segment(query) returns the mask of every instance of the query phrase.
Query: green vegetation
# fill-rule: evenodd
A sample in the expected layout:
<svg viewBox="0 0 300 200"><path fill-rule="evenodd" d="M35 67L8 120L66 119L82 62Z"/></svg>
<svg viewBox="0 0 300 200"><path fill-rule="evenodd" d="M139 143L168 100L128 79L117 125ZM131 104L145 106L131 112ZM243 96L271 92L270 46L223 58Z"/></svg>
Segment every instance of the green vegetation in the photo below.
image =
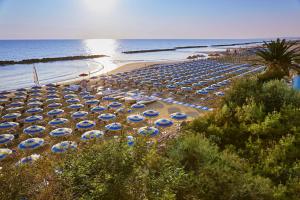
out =
<svg viewBox="0 0 300 200"><path fill-rule="evenodd" d="M289 76L291 68L292 69L293 69L299 72L300 72L300 68L294 66L293 63L299 60L300 58L300 48L296 46L298 42L286 41L284 38L283 40L277 39L276 41L272 41L268 43L266 41L262 49L258 50L257 55L261 58L260 62L265 65L267 66L267 70L258 78L263 81L267 80L276 79L281 79L285 76Z"/></svg>
<svg viewBox="0 0 300 200"><path fill-rule="evenodd" d="M276 80L263 83L254 78L241 80L235 83L227 93L220 108L214 112L195 120L184 127L180 135L163 146L147 144L145 138L137 138L133 147L127 146L125 138L104 141L87 145L76 152L65 155L57 159L45 158L30 166L16 167L4 167L0 172L0 182L1 188L0 199L17 199L24 197L31 199L114 199L170 199L187 200L191 199L212 200L238 200L243 199L252 200L293 200L300 199L300 94L290 88L282 81Z"/></svg>

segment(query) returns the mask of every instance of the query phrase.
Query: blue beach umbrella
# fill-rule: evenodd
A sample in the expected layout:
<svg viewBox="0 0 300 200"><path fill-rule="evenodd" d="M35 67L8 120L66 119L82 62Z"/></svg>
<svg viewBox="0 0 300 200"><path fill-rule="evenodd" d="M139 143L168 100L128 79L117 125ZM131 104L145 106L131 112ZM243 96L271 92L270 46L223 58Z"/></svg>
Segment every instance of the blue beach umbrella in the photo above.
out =
<svg viewBox="0 0 300 200"><path fill-rule="evenodd" d="M108 107L111 108L116 109L122 107L122 104L118 102L113 102L109 104Z"/></svg>
<svg viewBox="0 0 300 200"><path fill-rule="evenodd" d="M83 91L78 94L81 96L85 96L90 94L91 93L87 91Z"/></svg>
<svg viewBox="0 0 300 200"><path fill-rule="evenodd" d="M39 98L31 98L27 100L29 101L27 102L32 102L41 101L41 99Z"/></svg>
<svg viewBox="0 0 300 200"><path fill-rule="evenodd" d="M145 105L140 103L135 103L137 104L134 104L130 107L133 109L141 109L145 108Z"/></svg>
<svg viewBox="0 0 300 200"><path fill-rule="evenodd" d="M20 88L15 91L21 92L25 92L28 91L24 88Z"/></svg>
<svg viewBox="0 0 300 200"><path fill-rule="evenodd" d="M64 118L58 118L54 119L48 122L48 124L54 126L61 125L65 124L69 122L69 120Z"/></svg>
<svg viewBox="0 0 300 200"><path fill-rule="evenodd" d="M9 112L12 111L16 111L24 109L24 107L10 107L6 109L5 110ZM3 107L2 108L3 110ZM0 110L1 110L1 109L0 108Z"/></svg>
<svg viewBox="0 0 300 200"><path fill-rule="evenodd" d="M45 100L47 101L45 102L49 103L56 102L58 102L62 99L56 98L50 98Z"/></svg>
<svg viewBox="0 0 300 200"><path fill-rule="evenodd" d="M77 149L77 145L76 142L70 141L65 141L58 143L52 146L51 151L54 153L64 153L69 150L72 150Z"/></svg>
<svg viewBox="0 0 300 200"><path fill-rule="evenodd" d="M72 129L70 128L58 128L56 129L51 131L49 134L54 137L60 137L67 136L72 134Z"/></svg>
<svg viewBox="0 0 300 200"><path fill-rule="evenodd" d="M27 106L32 107L38 107L42 105L43 105L43 103L39 101L32 101L34 102L29 102L27 105Z"/></svg>
<svg viewBox="0 0 300 200"><path fill-rule="evenodd" d="M16 163L16 165L31 164L36 161L42 156L38 154L32 154L32 155L22 158L21 160Z"/></svg>
<svg viewBox="0 0 300 200"><path fill-rule="evenodd" d="M81 140L83 141L87 141L93 139L99 138L104 136L104 132L99 130L90 130L92 131L88 131L83 134L82 133Z"/></svg>
<svg viewBox="0 0 300 200"><path fill-rule="evenodd" d="M96 99L93 99L85 101L85 104L88 105L94 105L99 104L100 101Z"/></svg>
<svg viewBox="0 0 300 200"><path fill-rule="evenodd" d="M39 113L43 111L43 109L38 107L33 107L35 108L31 108L27 110L26 109L26 113L34 114L35 113Z"/></svg>
<svg viewBox="0 0 300 200"><path fill-rule="evenodd" d="M48 88L46 89L51 88L56 88L57 85L54 83L51 83L44 85Z"/></svg>
<svg viewBox="0 0 300 200"><path fill-rule="evenodd" d="M43 116L39 115L35 115L27 117L24 119L25 124L26 123L34 123L32 122L42 121L43 120Z"/></svg>
<svg viewBox="0 0 300 200"><path fill-rule="evenodd" d="M4 159L8 156L12 154L13 152L13 151L7 148L0 148L0 161Z"/></svg>
<svg viewBox="0 0 300 200"><path fill-rule="evenodd" d="M116 115L108 113L105 113L100 115L99 114L98 119L105 121L107 121L112 120L116 118Z"/></svg>
<svg viewBox="0 0 300 200"><path fill-rule="evenodd" d="M46 107L51 108L57 108L62 106L62 104L61 103L57 103L55 102L50 104Z"/></svg>
<svg viewBox="0 0 300 200"><path fill-rule="evenodd" d="M74 119L76 119L85 118L88 114L88 112L84 111L77 111L79 112L75 112L70 116Z"/></svg>
<svg viewBox="0 0 300 200"><path fill-rule="evenodd" d="M4 91L6 90L2 91L1 90L0 95L7 95L11 93L8 91Z"/></svg>
<svg viewBox="0 0 300 200"><path fill-rule="evenodd" d="M68 94L63 97L66 99L74 99L78 97L76 94Z"/></svg>
<svg viewBox="0 0 300 200"><path fill-rule="evenodd" d="M29 95L32 97L41 97L43 95L39 92L35 91L35 92Z"/></svg>
<svg viewBox="0 0 300 200"><path fill-rule="evenodd" d="M20 117L22 115L19 113L9 113L1 117L4 119L16 119Z"/></svg>
<svg viewBox="0 0 300 200"><path fill-rule="evenodd" d="M122 129L122 125L119 123L113 123L106 125L105 128L110 131L120 131Z"/></svg>
<svg viewBox="0 0 300 200"><path fill-rule="evenodd" d="M106 96L102 98L102 100L107 101L114 101L115 99L115 98L110 96Z"/></svg>
<svg viewBox="0 0 300 200"><path fill-rule="evenodd" d="M10 134L1 134L0 137L0 144L6 144L10 142L15 138L14 135Z"/></svg>
<svg viewBox="0 0 300 200"><path fill-rule="evenodd" d="M127 137L127 142L128 146L133 146L134 144L134 137L130 135L128 136Z"/></svg>
<svg viewBox="0 0 300 200"><path fill-rule="evenodd" d="M186 114L178 112L174 113L170 115L171 118L179 121L182 120L186 120L188 116Z"/></svg>
<svg viewBox="0 0 300 200"><path fill-rule="evenodd" d="M171 120L165 119L159 119L154 122L155 126L164 128L169 127L173 125L173 122Z"/></svg>
<svg viewBox="0 0 300 200"><path fill-rule="evenodd" d="M4 123L0 123L0 129L6 129L13 128L19 125L19 123L15 122L2 122Z"/></svg>
<svg viewBox="0 0 300 200"><path fill-rule="evenodd" d="M22 102L13 102L8 105L10 107L19 107L24 105L24 103Z"/></svg>
<svg viewBox="0 0 300 200"><path fill-rule="evenodd" d="M148 111L144 111L143 114L144 116L150 118L154 118L159 116L159 112L154 110L146 110Z"/></svg>
<svg viewBox="0 0 300 200"><path fill-rule="evenodd" d="M83 96L82 98L86 100L90 100L95 98L95 96L93 95L88 94L88 95Z"/></svg>
<svg viewBox="0 0 300 200"><path fill-rule="evenodd" d="M21 142L18 146L19 149L24 150L35 149L40 147L44 145L44 139L40 138L31 138L26 140Z"/></svg>
<svg viewBox="0 0 300 200"><path fill-rule="evenodd" d="M204 89L200 90L199 90L195 93L202 95L204 95L208 94L208 91Z"/></svg>
<svg viewBox="0 0 300 200"><path fill-rule="evenodd" d="M177 88L177 86L175 85L168 85L166 86L167 88L172 90Z"/></svg>
<svg viewBox="0 0 300 200"><path fill-rule="evenodd" d="M55 110L50 110L47 114L47 115L52 116L60 115L60 114L64 113L64 110L60 109L53 109Z"/></svg>
<svg viewBox="0 0 300 200"><path fill-rule="evenodd" d="M80 129L87 129L92 128L97 124L93 121L87 120L83 120L85 121L78 122L76 125L77 128Z"/></svg>
<svg viewBox="0 0 300 200"><path fill-rule="evenodd" d="M191 87L181 87L181 90L186 91L192 91L194 89Z"/></svg>
<svg viewBox="0 0 300 200"><path fill-rule="evenodd" d="M80 100L76 98L73 98L66 100L66 102L72 104L79 103L80 101Z"/></svg>
<svg viewBox="0 0 300 200"><path fill-rule="evenodd" d="M55 93L54 93L47 95L47 97L45 98L51 99L55 98L59 98L59 95Z"/></svg>
<svg viewBox="0 0 300 200"><path fill-rule="evenodd" d="M138 131L139 134L146 136L152 136L150 137L155 136L158 134L159 134L159 130L157 128L153 127L141 127Z"/></svg>
<svg viewBox="0 0 300 200"><path fill-rule="evenodd" d="M9 97L5 95L0 95L0 99L7 99Z"/></svg>
<svg viewBox="0 0 300 200"><path fill-rule="evenodd" d="M75 109L76 110L84 107L84 105L82 104L72 104L67 107L70 109Z"/></svg>
<svg viewBox="0 0 300 200"><path fill-rule="evenodd" d="M128 122L137 123L144 121L145 119L143 116L139 115L131 115L127 117L127 120Z"/></svg>
<svg viewBox="0 0 300 200"><path fill-rule="evenodd" d="M30 126L24 129L23 130L24 133L27 134L33 135L36 134L40 133L45 131L45 127L44 126L34 125L32 126Z"/></svg>
<svg viewBox="0 0 300 200"><path fill-rule="evenodd" d="M37 85L36 86L32 86L31 89L34 90L39 90L43 87Z"/></svg>
<svg viewBox="0 0 300 200"><path fill-rule="evenodd" d="M100 113L106 110L107 109L103 106L95 106L97 107L92 107L91 110L91 112L96 113Z"/></svg>

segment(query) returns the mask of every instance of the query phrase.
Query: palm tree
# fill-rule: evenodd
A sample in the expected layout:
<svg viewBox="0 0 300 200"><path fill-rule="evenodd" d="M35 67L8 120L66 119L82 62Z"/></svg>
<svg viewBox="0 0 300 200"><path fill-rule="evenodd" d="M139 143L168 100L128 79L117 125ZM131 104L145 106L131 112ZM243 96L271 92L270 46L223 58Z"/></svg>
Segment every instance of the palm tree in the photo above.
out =
<svg viewBox="0 0 300 200"><path fill-rule="evenodd" d="M262 48L257 51L257 55L260 59L258 63L263 64L267 67L265 72L259 76L259 79L263 81L273 79L281 79L285 76L289 76L291 68L300 73L300 66L295 63L300 60L300 46L297 47L297 42L287 41L285 39L281 40L282 39L277 39L276 41L264 42L263 48Z"/></svg>

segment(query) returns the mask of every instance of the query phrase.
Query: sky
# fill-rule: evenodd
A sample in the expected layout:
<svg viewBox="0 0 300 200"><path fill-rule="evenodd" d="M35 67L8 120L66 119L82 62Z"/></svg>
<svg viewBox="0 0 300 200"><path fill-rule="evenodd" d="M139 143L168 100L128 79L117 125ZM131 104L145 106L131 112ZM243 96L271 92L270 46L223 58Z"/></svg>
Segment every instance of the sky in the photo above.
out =
<svg viewBox="0 0 300 200"><path fill-rule="evenodd" d="M286 37L300 37L300 0L0 0L0 39L84 39L101 38L105 39L158 38L176 38L180 39L195 38L199 39L206 38L263 38Z"/></svg>

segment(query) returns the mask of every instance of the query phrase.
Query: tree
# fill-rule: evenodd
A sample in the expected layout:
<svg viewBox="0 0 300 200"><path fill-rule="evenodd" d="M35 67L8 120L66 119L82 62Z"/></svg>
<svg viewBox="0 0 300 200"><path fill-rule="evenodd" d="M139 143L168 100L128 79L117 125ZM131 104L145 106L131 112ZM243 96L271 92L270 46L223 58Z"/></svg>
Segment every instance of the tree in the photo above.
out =
<svg viewBox="0 0 300 200"><path fill-rule="evenodd" d="M290 70L293 69L300 73L300 67L294 63L300 60L300 49L297 45L297 42L293 41L287 41L284 39L277 39L276 41L264 42L263 48L259 49L257 52L257 56L260 57L259 64L264 64L267 68L265 72L258 78L262 81L273 79L281 79L285 76L289 76Z"/></svg>

